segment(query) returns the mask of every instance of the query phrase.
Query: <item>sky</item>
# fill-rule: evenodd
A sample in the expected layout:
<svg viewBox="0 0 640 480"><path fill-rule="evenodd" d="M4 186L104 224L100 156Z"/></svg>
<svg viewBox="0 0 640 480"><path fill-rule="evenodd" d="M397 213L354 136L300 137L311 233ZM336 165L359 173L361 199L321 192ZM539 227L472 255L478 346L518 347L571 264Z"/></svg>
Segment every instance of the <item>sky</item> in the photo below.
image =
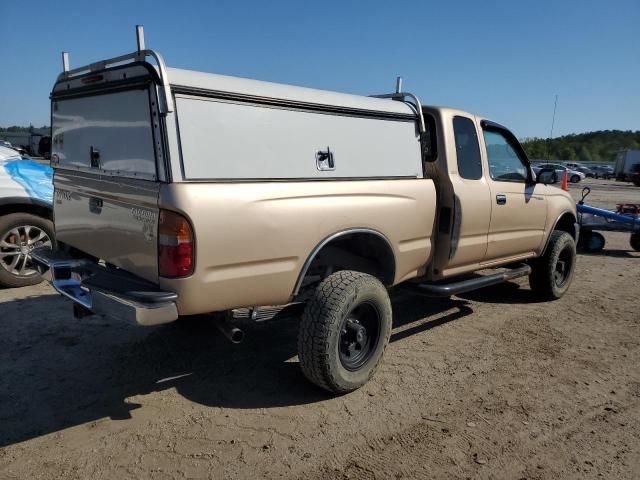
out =
<svg viewBox="0 0 640 480"><path fill-rule="evenodd" d="M605 129L640 130L640 0L440 1L241 1L85 1L0 0L0 125L49 125L49 93L61 68L61 50L69 51L71 68L135 50L135 24L144 24L147 48L158 50L170 66L365 95L393 92L397 74L404 78L404 89L419 96L423 104L453 106L507 125L520 138L550 136L555 94L559 96L553 136Z"/></svg>

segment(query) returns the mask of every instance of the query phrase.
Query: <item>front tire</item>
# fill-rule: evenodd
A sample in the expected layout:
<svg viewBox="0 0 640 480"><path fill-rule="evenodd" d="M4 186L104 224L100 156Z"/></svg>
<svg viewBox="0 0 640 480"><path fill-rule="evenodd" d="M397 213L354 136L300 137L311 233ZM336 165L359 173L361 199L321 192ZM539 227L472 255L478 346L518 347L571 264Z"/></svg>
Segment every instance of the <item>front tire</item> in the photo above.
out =
<svg viewBox="0 0 640 480"><path fill-rule="evenodd" d="M573 183L579 183L581 179L581 177L577 175L574 175L570 177L570 182Z"/></svg>
<svg viewBox="0 0 640 480"><path fill-rule="evenodd" d="M13 288L37 284L43 280L34 267L31 260L31 250L38 247L53 245L54 237L52 222L41 217L26 213L15 213L0 217L0 286Z"/></svg>
<svg viewBox="0 0 640 480"><path fill-rule="evenodd" d="M630 237L630 246L636 251L640 251L640 233L636 232L638 233L632 233Z"/></svg>
<svg viewBox="0 0 640 480"><path fill-rule="evenodd" d="M545 252L543 256L532 262L532 272L529 278L529 283L532 290L541 297L548 300L555 300L560 298L565 294L569 287L574 276L576 261L576 247L575 242L572 236L566 232L562 231L553 231Z"/></svg>
<svg viewBox="0 0 640 480"><path fill-rule="evenodd" d="M298 353L303 374L313 383L333 393L346 393L360 388L372 377L380 363L391 333L392 323L392 312L390 300L386 288L374 277L360 272L350 271L338 271L322 281L307 304L302 318L298 339Z"/></svg>

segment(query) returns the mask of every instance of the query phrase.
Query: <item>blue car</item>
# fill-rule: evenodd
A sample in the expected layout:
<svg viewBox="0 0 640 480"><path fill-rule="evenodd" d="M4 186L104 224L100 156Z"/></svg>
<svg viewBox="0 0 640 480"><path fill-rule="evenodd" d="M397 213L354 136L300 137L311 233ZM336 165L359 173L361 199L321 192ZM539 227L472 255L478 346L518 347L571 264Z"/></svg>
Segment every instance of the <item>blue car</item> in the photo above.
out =
<svg viewBox="0 0 640 480"><path fill-rule="evenodd" d="M34 248L42 246L52 246L55 241L52 220L52 196L53 192L52 177L52 169L48 166L7 154L4 150L0 152L0 287L20 287L38 283L42 280L31 262L31 252Z"/></svg>

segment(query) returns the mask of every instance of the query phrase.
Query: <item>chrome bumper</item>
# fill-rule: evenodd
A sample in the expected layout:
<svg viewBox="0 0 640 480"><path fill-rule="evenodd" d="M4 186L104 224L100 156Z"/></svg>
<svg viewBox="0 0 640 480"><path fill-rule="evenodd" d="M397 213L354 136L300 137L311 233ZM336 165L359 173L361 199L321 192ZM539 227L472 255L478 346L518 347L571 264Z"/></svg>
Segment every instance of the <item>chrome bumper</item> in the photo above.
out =
<svg viewBox="0 0 640 480"><path fill-rule="evenodd" d="M176 303L177 294L170 292L163 292L141 280L134 279L126 273L110 272L103 267L88 260L75 258L63 252L46 248L38 248L31 253L34 264L40 273L59 293L73 301L76 306L74 312L81 311L85 314L100 314L147 326L163 324L177 320L178 314ZM133 287L131 291L126 291L127 284Z"/></svg>

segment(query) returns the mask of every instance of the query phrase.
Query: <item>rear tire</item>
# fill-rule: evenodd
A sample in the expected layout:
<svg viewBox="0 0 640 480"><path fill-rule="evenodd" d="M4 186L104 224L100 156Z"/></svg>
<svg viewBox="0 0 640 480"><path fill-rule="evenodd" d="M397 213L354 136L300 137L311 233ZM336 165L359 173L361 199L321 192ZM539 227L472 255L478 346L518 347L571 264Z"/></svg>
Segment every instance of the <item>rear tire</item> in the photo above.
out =
<svg viewBox="0 0 640 480"><path fill-rule="evenodd" d="M570 177L570 182L572 183L576 183L580 182L581 179L580 176L576 175L574 175Z"/></svg>
<svg viewBox="0 0 640 480"><path fill-rule="evenodd" d="M630 237L630 246L636 251L640 251L640 233L632 233Z"/></svg>
<svg viewBox="0 0 640 480"><path fill-rule="evenodd" d="M571 283L575 271L576 257L576 247L575 242L571 235L563 231L552 231L549 243L543 256L532 262L532 272L529 278L529 283L532 290L542 298L549 300L555 300L561 298L567 291Z"/></svg>
<svg viewBox="0 0 640 480"><path fill-rule="evenodd" d="M381 361L385 348L388 343L392 326L392 312L390 300L386 289L378 279L363 273L352 271L338 271L322 281L307 304L302 318L298 339L298 353L301 367L304 374L312 383L333 393L346 393L360 388L373 376Z"/></svg>
<svg viewBox="0 0 640 480"><path fill-rule="evenodd" d="M42 279L31 263L31 248L48 245L52 246L54 242L54 231L52 222L41 217L26 213L14 213L0 217L0 286L12 288L21 287L40 283Z"/></svg>

